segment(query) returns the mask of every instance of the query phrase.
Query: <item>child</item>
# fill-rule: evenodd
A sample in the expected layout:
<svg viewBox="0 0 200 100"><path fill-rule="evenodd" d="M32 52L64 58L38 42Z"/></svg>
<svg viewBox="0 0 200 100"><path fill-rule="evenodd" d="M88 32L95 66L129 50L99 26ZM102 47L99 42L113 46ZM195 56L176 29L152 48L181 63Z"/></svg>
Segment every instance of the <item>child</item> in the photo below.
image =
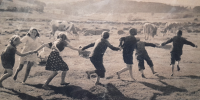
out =
<svg viewBox="0 0 200 100"><path fill-rule="evenodd" d="M49 56L48 57L45 69L51 71L52 71L52 73L48 79L47 79L46 83L42 86L43 88L49 90L47 89L51 89L48 86L51 81L58 73L57 71L62 71L61 80L60 86L61 85L66 85L70 84L65 82L66 73L69 69L67 64L64 62L62 58L59 54L60 52L64 50L65 47L69 47L70 49L80 51L80 50L75 48L70 45L67 41L69 41L67 37L64 33L59 33L57 37L57 40L56 40L52 43L45 44L40 47L35 51L37 51L41 49L45 46L46 46L52 49L52 50Z"/></svg>
<svg viewBox="0 0 200 100"><path fill-rule="evenodd" d="M141 73L143 78L146 78L143 72L144 68L145 69L144 65L144 61L145 59L147 63L150 67L153 74L157 73L155 72L153 67L153 63L148 54L145 48L145 46L149 46L156 47L156 45L152 43L148 43L140 41L140 40L138 37L137 40L138 41L136 45L136 53L135 54L138 61L138 64L139 70Z"/></svg>
<svg viewBox="0 0 200 100"><path fill-rule="evenodd" d="M184 44L190 45L197 48L197 45L196 45L191 42L186 40L185 38L181 37L182 35L182 31L180 30L177 31L177 36L175 36L167 41L161 44L161 46L163 46L169 43L173 42L173 47L170 53L171 53L171 60L172 72L171 76L173 76L174 72L174 67L175 61L179 62L177 64L177 69L178 71L180 70L179 63L180 59L181 61L182 49Z"/></svg>
<svg viewBox="0 0 200 100"><path fill-rule="evenodd" d="M21 41L22 41L23 44L24 42L24 46L22 52L23 53L31 50L35 50L40 45L44 42L40 41L39 36L40 36L37 30L38 29L32 28L30 28L30 29L26 36L23 37ZM36 63L37 59L37 55L36 53L34 54L23 57L20 58L20 64L16 70L16 71L13 78L15 81L17 78L18 73L21 71L25 63L27 63L27 66L23 82L21 83L25 83L25 81L26 81L29 74L32 66Z"/></svg>
<svg viewBox="0 0 200 100"><path fill-rule="evenodd" d="M120 50L120 48L115 47L111 45L107 39L109 38L109 33L105 31L103 32L102 33L101 38L96 40L95 43L92 43L82 48L82 50L84 50L90 47L91 47L95 46L94 47L89 57L90 57L90 60L96 69L97 70L91 71L86 71L88 78L89 80L90 78L90 74L96 73L98 75L97 80L95 84L96 85L103 85L99 82L100 80L100 78L104 78L105 76L105 72L106 72L105 68L103 64L103 56L107 48L108 47L113 50Z"/></svg>
<svg viewBox="0 0 200 100"><path fill-rule="evenodd" d="M122 69L116 73L118 75L118 79L120 79L120 74L128 70L129 70L130 75L133 80L135 80L133 77L132 72L133 56L133 52L137 41L136 40L135 35L137 35L137 30L135 28L131 28L133 29L130 29L129 34L130 32L130 36L128 36L120 38L120 45L119 45L122 49L123 47L123 59L125 64L126 62L127 67L126 67Z"/></svg>
<svg viewBox="0 0 200 100"><path fill-rule="evenodd" d="M13 72L13 69L15 61L15 54L19 55L20 56L26 56L26 55L34 53L35 52L29 52L23 53L23 54L18 51L17 52L16 46L17 46L21 43L20 38L18 35L15 35L11 37L9 41L9 43L4 51L2 52L1 57L2 65L4 68L5 69L4 74L1 78L0 81L0 87L3 87L2 82L9 77L12 76Z"/></svg>

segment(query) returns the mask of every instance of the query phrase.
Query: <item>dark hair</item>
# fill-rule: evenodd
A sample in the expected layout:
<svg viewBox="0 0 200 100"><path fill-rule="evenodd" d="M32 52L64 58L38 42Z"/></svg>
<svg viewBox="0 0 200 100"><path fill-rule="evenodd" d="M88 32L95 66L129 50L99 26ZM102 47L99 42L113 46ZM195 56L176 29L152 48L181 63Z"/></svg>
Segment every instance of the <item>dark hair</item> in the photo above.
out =
<svg viewBox="0 0 200 100"><path fill-rule="evenodd" d="M109 33L107 31L103 31L105 32L102 32L102 36L104 39L108 39L109 37Z"/></svg>
<svg viewBox="0 0 200 100"><path fill-rule="evenodd" d="M58 34L57 39L62 38L60 39L64 40L68 39L66 35L65 34L61 32L61 33Z"/></svg>
<svg viewBox="0 0 200 100"><path fill-rule="evenodd" d="M31 31L35 30L37 33L35 37L40 37L40 34L39 34L37 29L32 29L31 28L27 34L29 36L30 36L30 32L33 32Z"/></svg>
<svg viewBox="0 0 200 100"><path fill-rule="evenodd" d="M182 31L180 30L178 30L177 33L177 35L182 35Z"/></svg>
<svg viewBox="0 0 200 100"><path fill-rule="evenodd" d="M130 35L137 35L137 29L133 28L129 30Z"/></svg>

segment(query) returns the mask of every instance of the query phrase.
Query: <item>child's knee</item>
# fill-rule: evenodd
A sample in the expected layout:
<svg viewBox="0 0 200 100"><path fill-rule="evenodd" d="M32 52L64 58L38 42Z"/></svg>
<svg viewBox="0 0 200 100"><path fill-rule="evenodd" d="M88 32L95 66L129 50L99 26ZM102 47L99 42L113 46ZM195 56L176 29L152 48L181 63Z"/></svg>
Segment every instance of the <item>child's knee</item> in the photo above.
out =
<svg viewBox="0 0 200 100"><path fill-rule="evenodd" d="M8 71L7 69L7 72L8 76L12 76L13 75L13 71L9 69Z"/></svg>

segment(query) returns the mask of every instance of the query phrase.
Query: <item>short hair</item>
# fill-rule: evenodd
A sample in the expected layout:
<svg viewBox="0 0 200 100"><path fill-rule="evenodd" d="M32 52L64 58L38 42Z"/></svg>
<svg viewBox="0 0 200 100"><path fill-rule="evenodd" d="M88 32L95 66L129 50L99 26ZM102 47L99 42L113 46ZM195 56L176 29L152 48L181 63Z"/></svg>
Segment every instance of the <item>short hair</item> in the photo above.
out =
<svg viewBox="0 0 200 100"><path fill-rule="evenodd" d="M57 39L67 40L67 36L63 33L62 32L57 35Z"/></svg>
<svg viewBox="0 0 200 100"><path fill-rule="evenodd" d="M109 37L109 33L106 31L104 31L102 32L102 36L104 39L108 39Z"/></svg>
<svg viewBox="0 0 200 100"><path fill-rule="evenodd" d="M32 27L31 27L27 34L29 37L33 30L36 30L37 33L35 37L40 37L40 35L37 29Z"/></svg>
<svg viewBox="0 0 200 100"><path fill-rule="evenodd" d="M182 31L180 30L178 30L177 33L177 35L182 35Z"/></svg>
<svg viewBox="0 0 200 100"><path fill-rule="evenodd" d="M129 31L130 35L137 35L137 29L133 28L132 27Z"/></svg>
<svg viewBox="0 0 200 100"><path fill-rule="evenodd" d="M9 39L9 43L12 44L14 44L12 43L18 39L20 40L20 36L16 35L14 35Z"/></svg>

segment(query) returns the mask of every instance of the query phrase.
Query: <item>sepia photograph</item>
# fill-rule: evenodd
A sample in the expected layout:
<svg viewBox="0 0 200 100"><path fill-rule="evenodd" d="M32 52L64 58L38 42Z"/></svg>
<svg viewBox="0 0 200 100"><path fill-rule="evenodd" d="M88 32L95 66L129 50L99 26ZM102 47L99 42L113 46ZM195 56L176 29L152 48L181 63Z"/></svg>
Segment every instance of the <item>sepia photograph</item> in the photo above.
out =
<svg viewBox="0 0 200 100"><path fill-rule="evenodd" d="M200 4L200 0L0 0L0 53L1 57L0 64L0 100L200 100Z"/></svg>

